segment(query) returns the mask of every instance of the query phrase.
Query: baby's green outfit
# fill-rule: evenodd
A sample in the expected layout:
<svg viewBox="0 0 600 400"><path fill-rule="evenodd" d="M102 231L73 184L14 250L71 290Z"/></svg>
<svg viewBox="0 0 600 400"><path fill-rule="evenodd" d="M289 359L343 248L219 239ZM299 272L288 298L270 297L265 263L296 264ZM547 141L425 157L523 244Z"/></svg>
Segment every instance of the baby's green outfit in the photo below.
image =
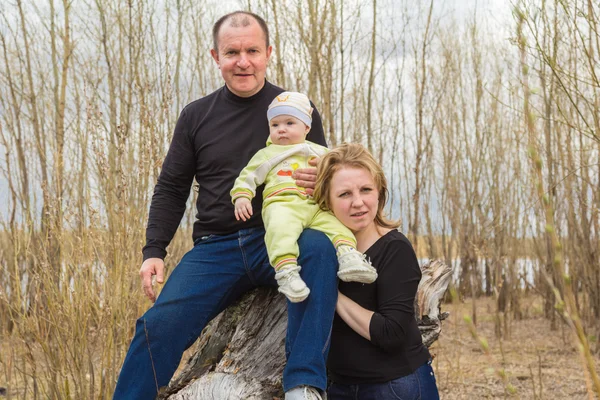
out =
<svg viewBox="0 0 600 400"><path fill-rule="evenodd" d="M273 144L269 138L266 147L258 151L239 175L230 193L233 203L242 196L251 200L255 196L257 187L264 183L262 216L265 227L265 243L271 265L275 268L280 290L293 302L303 301L310 291L305 286L297 292L282 289L282 277L287 279L289 273L296 275L301 268L296 264L299 255L298 238L304 229L309 228L318 230L326 234L335 246L340 264L339 277L344 280L371 283L378 277L376 271L360 252L356 251L356 240L352 232L337 219L331 212L322 210L307 194L304 188L297 186L291 174L297 169L309 167L308 160L325 155L329 149L309 141L297 144L287 145ZM299 116L310 127L305 113L297 115L297 105L288 106L290 100L304 99L310 110L310 104L307 97L301 93L284 92L274 100L269 109L277 112L270 112L269 120L281 114ZM272 106L285 103L286 107L276 108Z"/></svg>
<svg viewBox="0 0 600 400"><path fill-rule="evenodd" d="M329 212L324 211L309 197L303 188L296 185L291 175L295 169L309 167L308 161L312 158L321 157L327 152L327 148L308 141L304 143L292 145L281 145L271 144L257 152L240 174L231 192L233 202L240 197L253 198L257 187L264 182L262 218L265 226L265 242L270 262L277 271L287 264L296 264L299 251L297 240L304 229L309 228L318 230L326 234L336 247L345 244L356 248L356 241L351 231Z"/></svg>

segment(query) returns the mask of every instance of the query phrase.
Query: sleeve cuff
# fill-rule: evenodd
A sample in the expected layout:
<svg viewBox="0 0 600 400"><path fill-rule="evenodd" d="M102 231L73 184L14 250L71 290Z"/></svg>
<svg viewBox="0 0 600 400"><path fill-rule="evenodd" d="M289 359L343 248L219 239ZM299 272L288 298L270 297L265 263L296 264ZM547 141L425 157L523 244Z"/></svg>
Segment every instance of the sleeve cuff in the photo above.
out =
<svg viewBox="0 0 600 400"><path fill-rule="evenodd" d="M372 316L370 321L369 328L369 332L372 344L377 345L375 346L380 346L379 333L381 330L384 323L384 319L382 315L376 312Z"/></svg>
<svg viewBox="0 0 600 400"><path fill-rule="evenodd" d="M248 200L252 200L252 193L243 191L245 192L238 192L233 194L232 197L232 203L235 204L235 201L240 198L247 198Z"/></svg>
<svg viewBox="0 0 600 400"><path fill-rule="evenodd" d="M146 247L142 250L143 256L143 261L150 258L158 258L163 259L165 258L167 253L166 250L160 248L154 247Z"/></svg>

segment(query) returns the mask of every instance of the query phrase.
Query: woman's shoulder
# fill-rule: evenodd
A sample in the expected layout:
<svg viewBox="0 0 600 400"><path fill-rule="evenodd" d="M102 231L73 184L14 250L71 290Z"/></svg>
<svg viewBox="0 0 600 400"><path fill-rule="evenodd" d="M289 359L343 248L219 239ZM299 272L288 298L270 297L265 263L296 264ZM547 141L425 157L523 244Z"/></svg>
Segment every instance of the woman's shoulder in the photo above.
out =
<svg viewBox="0 0 600 400"><path fill-rule="evenodd" d="M418 274L420 269L416 254L408 238L396 229L395 229L390 231L383 236L365 253L372 263L377 269L380 274L386 271L413 271ZM400 266L403 268L396 268Z"/></svg>
<svg viewBox="0 0 600 400"><path fill-rule="evenodd" d="M383 235L369 250L377 253L388 250L397 249L406 249L411 251L414 253L413 247L410 241L403 233L396 229L392 229Z"/></svg>

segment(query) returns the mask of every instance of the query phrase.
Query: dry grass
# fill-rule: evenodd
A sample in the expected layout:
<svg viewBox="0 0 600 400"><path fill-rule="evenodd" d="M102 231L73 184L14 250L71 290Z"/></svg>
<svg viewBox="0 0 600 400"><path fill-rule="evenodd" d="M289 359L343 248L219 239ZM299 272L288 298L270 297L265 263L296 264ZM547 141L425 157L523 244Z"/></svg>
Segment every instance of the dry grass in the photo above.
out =
<svg viewBox="0 0 600 400"><path fill-rule="evenodd" d="M280 7L278 2L262 0L253 3L273 28L275 82L290 89L307 92L321 112L329 144L352 141L368 144L387 171L395 214L407 220L403 227L414 241L420 258L441 257L458 268L455 286L461 297L496 293L529 308L525 320L512 322L512 336L503 342L504 356L493 334L494 303L478 299L478 333L489 340L492 360L470 335L461 315L471 308L468 302L457 306L436 351L441 386L447 399L502 396L509 383L516 388L516 398L585 398L584 364L572 347L587 341L579 328L580 340L572 339L572 330L563 329L554 305L563 306L545 279L552 281L576 325L575 307L592 332L598 332L600 243L600 153L599 8L597 0L518 1L523 45L519 64L514 37L498 41L476 11L466 23L449 22L441 2L397 0L396 14L384 3L325 1L318 10L312 2L299 2L299 7ZM0 172L3 206L0 223L0 385L16 398L110 398L137 317L150 305L139 292L139 269L149 202L178 115L185 104L223 85L208 51L210 26L226 9L199 1L94 1L87 3L63 1L39 3L17 0L0 9ZM534 261L534 286L544 297L519 301L523 280L518 258ZM167 267L171 269L190 244L190 230L180 229L171 245ZM568 277L550 266L557 261L569 266ZM574 300L563 291L563 280L577 289ZM526 143L524 114L529 119L531 144ZM553 230L562 244L547 245ZM537 152L535 172L526 157ZM528 71L530 90L518 70ZM531 108L520 106L531 91ZM514 33L516 18L505 27ZM504 368L508 375L502 380L497 373ZM364 12L373 5L373 20ZM188 227L194 212L187 212Z"/></svg>
<svg viewBox="0 0 600 400"><path fill-rule="evenodd" d="M439 341L435 343L431 350L436 356L434 366L442 399L516 398L523 399L589 399L586 387L585 374L579 353L569 335L567 326L561 327L556 331L550 331L550 322L543 317L542 298L529 296L523 299L524 319L511 322L510 336L501 341L494 336L495 303L492 298L477 298L478 322L477 329L479 336L487 338L492 356L491 360L485 355L478 341L472 337L462 316L470 314L472 307L471 299L461 303L444 305L443 308L451 313L450 318L444 322L442 334ZM505 384L494 370L503 368L506 372L508 381L517 391L511 395L505 389ZM595 356L596 364L600 358Z"/></svg>
<svg viewBox="0 0 600 400"><path fill-rule="evenodd" d="M443 309L451 313L450 318L444 322L441 338L430 350L435 355L434 366L442 399L516 398L521 399L589 399L580 356L568 334L568 329L560 327L557 331L550 331L550 323L543 315L542 298L528 295L523 303L524 319L511 322L510 336L500 341L494 335L494 315L495 304L492 298L477 298L478 323L477 328L479 336L487 338L492 358L485 355L478 341L472 337L463 317L472 311L471 299L461 303L443 305ZM26 361L30 356L36 357L38 372L46 368L43 351L36 345L28 347L22 339L14 337L0 337L0 346L3 350L4 361L12 360L14 364L3 371L4 375L0 376L0 387L8 388L8 393L15 398L32 398L34 387L31 381L25 384L22 371L33 372ZM508 381L517 391L511 395L505 390L505 384L494 370L502 368L506 371ZM43 399L43 385L38 388ZM93 378L85 373L84 379L89 380ZM600 358L595 356L596 364ZM91 384L87 381L83 386Z"/></svg>
<svg viewBox="0 0 600 400"><path fill-rule="evenodd" d="M508 243L508 247L514 250L513 256L517 258L530 258L535 259L537 255L536 252L536 241L540 241L544 238L519 238L506 236L505 239ZM430 248L430 243L438 249L443 248L443 238L439 235L427 235L419 235L416 239L412 241L419 259L427 259L431 257L432 252ZM452 243L451 253L457 254L458 250L458 247L456 243ZM446 241L451 243L451 237L447 236Z"/></svg>

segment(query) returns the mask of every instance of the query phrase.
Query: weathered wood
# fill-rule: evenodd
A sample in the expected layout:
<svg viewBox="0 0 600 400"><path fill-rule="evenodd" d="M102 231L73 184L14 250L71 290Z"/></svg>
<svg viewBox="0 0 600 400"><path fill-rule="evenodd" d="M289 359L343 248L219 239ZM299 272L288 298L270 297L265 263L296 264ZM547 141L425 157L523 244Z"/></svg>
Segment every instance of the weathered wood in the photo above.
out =
<svg viewBox="0 0 600 400"><path fill-rule="evenodd" d="M283 368L285 364L285 355L284 351L287 322L286 303L283 296L273 288L261 288L251 292L243 298L241 302L229 308L216 318L205 330L201 336L198 350L181 373L172 380L164 395L174 400L193 399L271 399L282 394L281 383ZM195 380L192 384L186 387L191 380Z"/></svg>
<svg viewBox="0 0 600 400"><path fill-rule="evenodd" d="M282 373L285 363L284 347L287 322L286 303L283 296L272 288L262 288L251 292L235 305L229 308L212 321L200 337L197 351L180 374L173 378L169 386L160 397L175 400L193 399L206 400L245 399L259 400L283 397L281 385ZM448 314L440 312L440 302L451 278L451 270L441 261L435 260L422 267L423 275L415 301L415 309L424 342L428 347L438 338L441 331L441 322Z"/></svg>
<svg viewBox="0 0 600 400"><path fill-rule="evenodd" d="M423 343L429 348L438 338L441 331L441 321L447 317L449 313L441 313L440 309L441 301L446 291L452 275L452 269L440 260L432 260L421 267L422 275L415 300L415 314L418 321Z"/></svg>

